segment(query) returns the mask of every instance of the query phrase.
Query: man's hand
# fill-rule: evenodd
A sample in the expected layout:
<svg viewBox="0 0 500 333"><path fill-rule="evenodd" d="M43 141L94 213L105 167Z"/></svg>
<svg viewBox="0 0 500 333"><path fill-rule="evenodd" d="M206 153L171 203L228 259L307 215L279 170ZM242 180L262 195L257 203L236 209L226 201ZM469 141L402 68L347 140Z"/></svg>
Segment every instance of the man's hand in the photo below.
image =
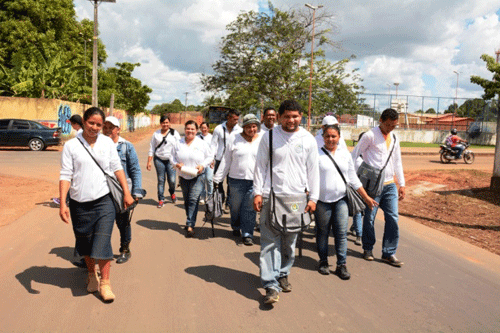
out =
<svg viewBox="0 0 500 333"><path fill-rule="evenodd" d="M307 205L305 209L305 212L308 212L313 213L316 209L316 203L314 203L314 202L310 200Z"/></svg>
<svg viewBox="0 0 500 333"><path fill-rule="evenodd" d="M64 223L69 224L70 220L70 214L69 209L65 202L61 201L60 210L59 214L61 219Z"/></svg>
<svg viewBox="0 0 500 333"><path fill-rule="evenodd" d="M253 206L253 207L256 212L260 212L262 208L262 197L261 195L257 195L254 197Z"/></svg>
<svg viewBox="0 0 500 333"><path fill-rule="evenodd" d="M405 187L400 187L399 190L399 201L403 200L405 197Z"/></svg>

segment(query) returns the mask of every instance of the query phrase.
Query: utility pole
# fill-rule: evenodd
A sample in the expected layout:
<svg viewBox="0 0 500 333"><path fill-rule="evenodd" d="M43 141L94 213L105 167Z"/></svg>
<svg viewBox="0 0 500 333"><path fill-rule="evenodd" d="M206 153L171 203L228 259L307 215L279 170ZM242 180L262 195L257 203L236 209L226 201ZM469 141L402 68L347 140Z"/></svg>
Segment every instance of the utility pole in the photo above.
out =
<svg viewBox="0 0 500 333"><path fill-rule="evenodd" d="M187 106L188 108L187 101L187 97L189 93L190 92L186 92L183 94L187 95L185 97L185 111L187 111Z"/></svg>

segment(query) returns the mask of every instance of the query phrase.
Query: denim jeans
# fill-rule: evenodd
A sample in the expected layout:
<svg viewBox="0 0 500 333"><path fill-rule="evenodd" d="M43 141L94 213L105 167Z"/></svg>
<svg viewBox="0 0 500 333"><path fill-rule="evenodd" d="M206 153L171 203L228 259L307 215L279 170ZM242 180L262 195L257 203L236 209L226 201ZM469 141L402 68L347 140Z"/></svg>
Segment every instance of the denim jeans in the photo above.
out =
<svg viewBox="0 0 500 333"><path fill-rule="evenodd" d="M465 149L465 146L461 144L457 144L456 146L452 148L456 153L456 158L459 159L460 159L460 158L462 154Z"/></svg>
<svg viewBox="0 0 500 333"><path fill-rule="evenodd" d="M260 275L262 284L264 288L272 288L280 292L281 290L277 279L284 276L288 276L293 265L295 257L295 249L298 233L289 233L285 234L277 233L269 229L267 221L270 214L270 201L265 197L260 215L261 248L260 257Z"/></svg>
<svg viewBox="0 0 500 333"><path fill-rule="evenodd" d="M158 200L162 202L165 198L164 195L165 177L166 173L167 177L169 188L169 192L171 196L175 191L175 184L176 172L174 167L169 160L162 160L154 156L154 162L157 174L157 182Z"/></svg>
<svg viewBox="0 0 500 333"><path fill-rule="evenodd" d="M214 169L212 169L209 165L208 167L204 169L203 178L204 178L203 182L203 186L201 196L202 199L209 198L212 196L213 192L213 181Z"/></svg>
<svg viewBox="0 0 500 333"><path fill-rule="evenodd" d="M335 250L337 258L337 266L340 265L346 264L347 244L348 208L346 199L345 197L333 203L328 203L320 201L317 202L315 214L316 226L316 240L318 253L320 260L320 266L324 265L328 265L328 241L330 229L333 231L335 242Z"/></svg>
<svg viewBox="0 0 500 333"><path fill-rule="evenodd" d="M395 182L384 186L380 195L374 198L379 204L379 208L383 209L385 222L382 247L382 255L387 256L394 255L397 249L399 237L398 216L398 191ZM377 213L378 207L374 207L371 211L368 207L365 211L365 215L363 221L363 232L362 237L363 249L366 251L372 251L376 240L374 225L375 219Z"/></svg>
<svg viewBox="0 0 500 333"><path fill-rule="evenodd" d="M203 183L203 176L198 176L192 179L184 179L183 177L179 177L179 182L182 190L184 201L184 206L186 213L187 220L186 222L186 226L191 227L195 226L198 210L199 201L202 189Z"/></svg>
<svg viewBox="0 0 500 333"><path fill-rule="evenodd" d="M354 230L357 238L362 236L362 232L363 224L362 225L363 218L361 214L362 213L359 213L352 217L353 225L352 227Z"/></svg>
<svg viewBox="0 0 500 333"><path fill-rule="evenodd" d="M131 241L131 231L130 216L130 212L128 211L124 213L119 214L121 213L116 214L116 223L119 230L120 236L120 243L121 245L130 243Z"/></svg>
<svg viewBox="0 0 500 333"><path fill-rule="evenodd" d="M233 230L240 230L241 228L242 237L251 237L252 239L256 220L256 213L253 207L253 180L236 179L228 177L228 185L232 194L228 199L230 208L231 222L231 226Z"/></svg>

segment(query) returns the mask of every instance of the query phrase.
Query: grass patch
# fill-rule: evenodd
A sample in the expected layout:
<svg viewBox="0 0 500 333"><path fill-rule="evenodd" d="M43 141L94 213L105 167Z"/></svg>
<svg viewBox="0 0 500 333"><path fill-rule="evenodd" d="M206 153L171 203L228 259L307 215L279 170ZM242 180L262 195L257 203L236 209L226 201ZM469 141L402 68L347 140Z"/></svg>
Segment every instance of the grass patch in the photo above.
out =
<svg viewBox="0 0 500 333"><path fill-rule="evenodd" d="M441 144L433 143L428 143L408 142L401 142L400 145L401 147L420 148L434 148L439 149ZM470 149L488 149L495 148L495 146L493 145L472 145L471 144ZM352 140L345 140L347 146L354 146Z"/></svg>

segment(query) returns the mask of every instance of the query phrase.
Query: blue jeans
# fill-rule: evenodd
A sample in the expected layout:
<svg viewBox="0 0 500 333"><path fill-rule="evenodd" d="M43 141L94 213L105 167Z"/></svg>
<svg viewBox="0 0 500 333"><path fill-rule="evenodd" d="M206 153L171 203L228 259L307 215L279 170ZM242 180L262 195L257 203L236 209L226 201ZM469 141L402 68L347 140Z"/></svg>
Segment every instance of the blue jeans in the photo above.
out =
<svg viewBox="0 0 500 333"><path fill-rule="evenodd" d="M213 179L214 169L212 169L209 165L208 167L204 169L203 178L204 178L202 191L201 196L202 199L209 198L212 196L213 192Z"/></svg>
<svg viewBox="0 0 500 333"><path fill-rule="evenodd" d="M242 237L251 237L252 239L256 220L256 213L253 207L253 180L236 179L228 177L228 185L230 189L231 195L228 199L230 208L231 222L231 226L233 230L240 230L241 228Z"/></svg>
<svg viewBox="0 0 500 333"><path fill-rule="evenodd" d="M315 214L316 226L316 240L318 253L320 260L320 266L328 265L328 241L330 229L333 231L335 242L335 248L337 259L337 266L340 265L346 264L347 244L348 210L346 198L345 197L333 203L328 203L320 201L317 202Z"/></svg>
<svg viewBox="0 0 500 333"><path fill-rule="evenodd" d="M128 212L123 213L119 214L121 213L116 214L116 223L119 230L120 236L120 243L121 245L130 243L131 241L131 231L130 216L130 212L126 211Z"/></svg>
<svg viewBox="0 0 500 333"><path fill-rule="evenodd" d="M363 226L362 221L363 221L361 213L359 213L355 215L352 220L353 222L352 228L354 229L357 238L362 236L362 230Z"/></svg>
<svg viewBox="0 0 500 333"><path fill-rule="evenodd" d="M169 160L162 160L154 156L154 163L157 174L157 182L158 200L162 202L165 198L164 195L165 177L166 173L167 177L169 187L169 191L170 195L174 194L175 190L176 171L174 167Z"/></svg>
<svg viewBox="0 0 500 333"><path fill-rule="evenodd" d="M260 275L262 284L264 288L272 288L280 292L281 290L277 279L281 277L288 276L293 265L295 257L295 249L298 233L291 233L285 234L277 233L269 229L267 220L270 214L270 203L268 198L264 198L263 204L260 216L261 247L260 258Z"/></svg>
<svg viewBox="0 0 500 333"><path fill-rule="evenodd" d="M198 176L192 179L184 179L183 177L179 177L179 182L182 190L184 201L184 206L186 213L187 219L186 226L191 227L195 226L198 210L199 201L202 189L203 183L203 176Z"/></svg>
<svg viewBox="0 0 500 333"><path fill-rule="evenodd" d="M452 148L456 153L456 158L459 159L460 159L460 158L462 154L465 149L465 146L461 144L457 144L456 146Z"/></svg>
<svg viewBox="0 0 500 333"><path fill-rule="evenodd" d="M382 247L382 255L385 256L395 255L397 248L399 239L398 214L398 191L395 182L384 186L381 194L374 198L379 204L379 207L383 210L385 222ZM366 251L372 251L376 241L374 225L375 217L377 213L378 207L374 207L371 211L368 207L365 211L365 215L363 221L363 232L362 237L363 249Z"/></svg>

